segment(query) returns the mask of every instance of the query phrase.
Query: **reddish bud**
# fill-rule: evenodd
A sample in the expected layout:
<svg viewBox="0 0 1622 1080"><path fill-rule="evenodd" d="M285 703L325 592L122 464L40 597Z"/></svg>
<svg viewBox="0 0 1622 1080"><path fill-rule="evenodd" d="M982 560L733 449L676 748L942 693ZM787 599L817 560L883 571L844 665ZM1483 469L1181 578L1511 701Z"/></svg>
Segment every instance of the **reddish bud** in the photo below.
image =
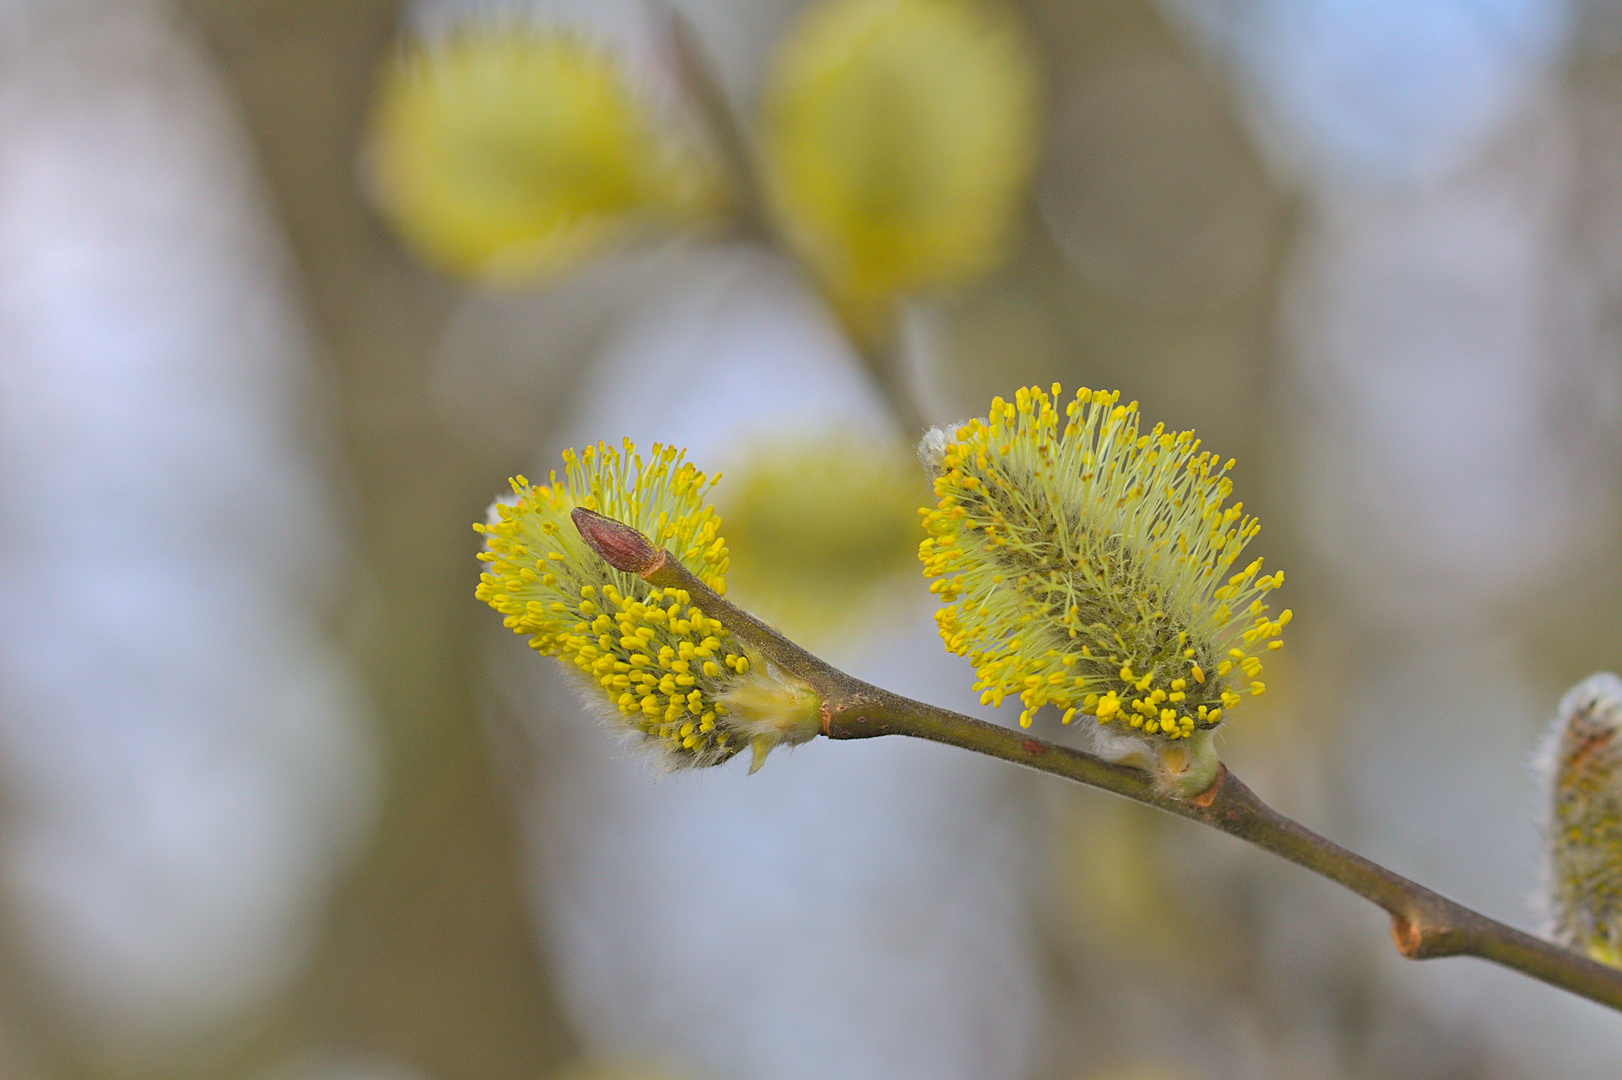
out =
<svg viewBox="0 0 1622 1080"><path fill-rule="evenodd" d="M575 507L570 514L576 527L589 546L615 569L645 577L663 564L665 557L664 551L654 545L644 534L629 526L583 507Z"/></svg>

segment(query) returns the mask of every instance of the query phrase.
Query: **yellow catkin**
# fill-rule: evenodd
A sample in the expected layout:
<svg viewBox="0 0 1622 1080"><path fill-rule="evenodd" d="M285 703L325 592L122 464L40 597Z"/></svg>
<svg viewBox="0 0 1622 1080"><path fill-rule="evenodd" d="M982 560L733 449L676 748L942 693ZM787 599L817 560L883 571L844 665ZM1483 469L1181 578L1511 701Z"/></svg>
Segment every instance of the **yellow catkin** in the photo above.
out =
<svg viewBox="0 0 1622 1080"><path fill-rule="evenodd" d="M1233 564L1260 527L1239 502L1225 507L1232 485L1226 474L1232 465L1203 450L1193 432L1169 432L1160 424L1141 434L1137 404L1120 405L1118 393L1082 389L1067 403L1058 384L1020 389L1012 402L994 399L987 417L927 435L919 453L934 474L936 505L923 511L927 536L918 552L932 587L946 605L935 616L947 649L971 659L987 704L1018 695L1024 724L1045 704L1107 724L1121 723L1161 740L1178 740L1215 727L1240 700L1239 690L1261 694L1261 658L1291 619L1288 609L1273 618L1260 598L1283 583L1283 573L1262 574L1260 558L1232 573Z"/></svg>
<svg viewBox="0 0 1622 1080"><path fill-rule="evenodd" d="M512 479L513 499L493 505L490 522L473 526L484 536L486 550L478 556L486 565L474 594L506 617L503 622L541 654L556 657L594 685L593 699L608 704L631 727L662 747L676 764L709 765L728 759L747 743L716 721L728 712L723 700L751 668L746 652L733 644L726 629L694 606L686 591L657 589L635 575L614 570L583 542L568 515L575 506L584 506L634 527L681 559L706 584L721 593L727 554L717 514L704 500L714 481L685 461L682 452L655 444L646 460L627 439L620 450L603 444L564 454L565 474L537 487L521 476Z"/></svg>

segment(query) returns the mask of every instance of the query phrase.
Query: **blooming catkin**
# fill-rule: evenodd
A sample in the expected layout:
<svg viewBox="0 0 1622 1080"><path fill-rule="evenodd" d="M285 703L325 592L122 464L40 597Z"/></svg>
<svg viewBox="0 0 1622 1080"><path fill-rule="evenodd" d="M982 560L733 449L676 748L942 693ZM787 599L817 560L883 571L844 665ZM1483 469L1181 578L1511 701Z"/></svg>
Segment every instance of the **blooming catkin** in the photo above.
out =
<svg viewBox="0 0 1622 1080"><path fill-rule="evenodd" d="M1260 651L1278 648L1290 611L1271 619L1261 597L1282 583L1282 571L1262 576L1260 558L1231 575L1228 571L1260 525L1237 504L1223 506L1231 491L1228 469L1189 432L1170 433L1161 424L1140 436L1137 404L1119 405L1117 393L1082 389L1066 404L1056 383L1050 394L1036 387L1019 390L1012 402L994 399L988 417L926 435L919 454L933 473L937 506L923 511L927 533L919 552L933 590L948 604L935 616L947 648L975 664L983 702L994 706L1013 694L1023 702L1022 725L1045 703L1059 708L1066 723L1080 713L1154 738L1160 745L1214 729L1245 694L1262 694Z"/></svg>
<svg viewBox="0 0 1622 1080"><path fill-rule="evenodd" d="M1546 903L1554 937L1602 962L1622 967L1622 680L1612 673L1596 674L1573 687L1562 699L1537 759L1547 784L1549 813L1545 836L1548 859Z"/></svg>
<svg viewBox="0 0 1622 1080"><path fill-rule="evenodd" d="M726 697L752 668L748 651L732 642L726 629L692 605L686 591L655 588L639 577L609 567L581 538L568 514L580 505L634 527L673 553L711 588L722 593L728 555L717 514L703 499L715 481L684 460L684 453L655 443L646 462L627 439L622 452L600 443L579 453L565 451L565 476L536 487L521 475L512 481L514 501L494 504L490 523L474 525L484 536L487 550L478 555L487 565L474 594L505 616L505 624L543 655L554 656L590 681L592 702L607 703L628 725L664 749L676 765L711 765L727 760L749 741L724 725Z"/></svg>

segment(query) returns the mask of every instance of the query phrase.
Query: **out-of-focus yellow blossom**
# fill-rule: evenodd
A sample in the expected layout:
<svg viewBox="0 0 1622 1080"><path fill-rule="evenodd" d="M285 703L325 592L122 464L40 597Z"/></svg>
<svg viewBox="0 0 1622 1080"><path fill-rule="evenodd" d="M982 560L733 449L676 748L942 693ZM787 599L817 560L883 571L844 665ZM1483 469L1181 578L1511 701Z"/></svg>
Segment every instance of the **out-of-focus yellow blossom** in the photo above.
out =
<svg viewBox="0 0 1622 1080"><path fill-rule="evenodd" d="M595 511L641 532L655 545L670 551L710 588L724 593L728 554L719 519L704 497L715 482L685 461L683 452L656 444L645 461L627 439L622 451L602 445L564 453L565 476L536 487L521 475L512 481L514 501L493 504L490 522L473 526L485 536L487 550L478 557L488 565L474 594L505 616L505 625L586 678L588 702L602 706L662 750L673 765L705 766L726 761L745 746L753 747L756 769L775 744L802 742L818 733L817 699L807 689L734 640L723 625L703 614L684 590L656 588L637 575L611 568L583 539L569 515L577 506Z"/></svg>
<svg viewBox="0 0 1622 1080"><path fill-rule="evenodd" d="M423 260L451 273L511 285L565 269L617 240L651 224L688 222L719 211L726 201L718 165L670 134L614 55L568 31L520 24L492 24L412 47L386 66L380 77L369 133L368 168L374 200L400 235Z"/></svg>
<svg viewBox="0 0 1622 1080"><path fill-rule="evenodd" d="M993 266L1005 247L1032 164L1037 107L1035 66L1022 35L1006 14L962 0L832 0L811 7L783 43L763 101L761 165L771 204L787 242L810 267L857 333L882 334L894 297L961 284Z"/></svg>
<svg viewBox="0 0 1622 1080"><path fill-rule="evenodd" d="M1282 584L1282 572L1259 576L1260 558L1231 576L1226 573L1260 526L1239 504L1223 507L1232 490L1225 463L1200 447L1192 432L1168 433L1162 424L1139 436L1137 405L1117 405L1119 394L1084 389L1062 407L1056 383L1051 396L1039 388L1021 389L1012 403L994 399L988 418L927 434L920 452L935 474L936 508L924 511L928 533L919 550L932 588L949 605L936 615L947 648L971 658L988 705L1015 694L1024 702L1023 725L1043 703L1059 706L1066 722L1080 713L1164 743L1211 731L1245 694L1261 694L1261 660L1254 650L1276 649L1291 612L1269 619L1261 596Z"/></svg>
<svg viewBox="0 0 1622 1080"><path fill-rule="evenodd" d="M903 578L921 536L916 510L925 489L913 456L902 449L836 435L818 439L799 439L756 446L741 474L732 472L723 504L733 551L729 581L747 607L802 642L849 633L852 619L883 618L883 612L872 610L893 582L899 595L917 587Z"/></svg>
<svg viewBox="0 0 1622 1080"><path fill-rule="evenodd" d="M1537 760L1548 786L1550 815L1545 836L1548 851L1547 904L1555 938L1603 963L1622 967L1622 682L1615 674L1597 674L1574 686L1563 698Z"/></svg>

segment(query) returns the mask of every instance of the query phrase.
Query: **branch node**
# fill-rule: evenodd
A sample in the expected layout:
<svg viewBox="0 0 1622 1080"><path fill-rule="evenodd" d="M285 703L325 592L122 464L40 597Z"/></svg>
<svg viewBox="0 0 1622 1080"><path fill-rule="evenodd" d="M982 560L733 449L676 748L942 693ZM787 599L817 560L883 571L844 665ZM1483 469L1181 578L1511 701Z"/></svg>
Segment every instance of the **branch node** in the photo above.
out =
<svg viewBox="0 0 1622 1080"><path fill-rule="evenodd" d="M1420 959L1420 950L1424 942L1424 933L1420 926L1403 915L1394 913L1391 916L1391 935L1398 952L1408 959Z"/></svg>
<svg viewBox="0 0 1622 1080"><path fill-rule="evenodd" d="M1216 798L1228 776L1228 771L1225 765L1219 762L1216 776L1208 788L1189 799L1191 805L1200 809L1208 809Z"/></svg>

